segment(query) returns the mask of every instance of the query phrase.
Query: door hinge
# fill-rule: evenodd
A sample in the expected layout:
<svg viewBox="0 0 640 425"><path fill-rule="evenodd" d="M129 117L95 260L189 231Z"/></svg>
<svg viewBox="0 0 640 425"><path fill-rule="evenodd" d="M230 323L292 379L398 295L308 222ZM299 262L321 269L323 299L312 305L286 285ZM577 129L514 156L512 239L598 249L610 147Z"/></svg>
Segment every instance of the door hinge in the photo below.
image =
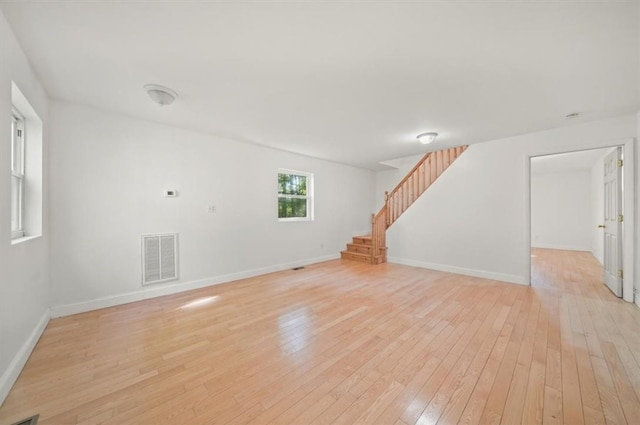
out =
<svg viewBox="0 0 640 425"><path fill-rule="evenodd" d="M623 222L623 215L621 214L619 214L617 218L618 223L619 222Z"/></svg>
<svg viewBox="0 0 640 425"><path fill-rule="evenodd" d="M617 161L618 167L622 167L623 165L623 160L619 160Z"/></svg>
<svg viewBox="0 0 640 425"><path fill-rule="evenodd" d="M623 270L618 270L617 273L617 277L622 278L623 278Z"/></svg>
<svg viewBox="0 0 640 425"><path fill-rule="evenodd" d="M17 129L16 131L16 135L18 138L22 137L22 131L21 129Z"/></svg>

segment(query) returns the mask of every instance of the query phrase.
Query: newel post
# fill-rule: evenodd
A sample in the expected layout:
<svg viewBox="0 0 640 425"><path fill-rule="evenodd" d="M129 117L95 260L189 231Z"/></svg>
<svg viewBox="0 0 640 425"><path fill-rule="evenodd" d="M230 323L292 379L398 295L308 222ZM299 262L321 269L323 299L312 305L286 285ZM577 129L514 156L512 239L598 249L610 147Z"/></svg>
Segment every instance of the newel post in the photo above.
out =
<svg viewBox="0 0 640 425"><path fill-rule="evenodd" d="M375 213L371 213L371 229L372 227L371 236L371 242L372 246L371 251L371 260L372 262L375 257L376 247L376 238L375 217Z"/></svg>

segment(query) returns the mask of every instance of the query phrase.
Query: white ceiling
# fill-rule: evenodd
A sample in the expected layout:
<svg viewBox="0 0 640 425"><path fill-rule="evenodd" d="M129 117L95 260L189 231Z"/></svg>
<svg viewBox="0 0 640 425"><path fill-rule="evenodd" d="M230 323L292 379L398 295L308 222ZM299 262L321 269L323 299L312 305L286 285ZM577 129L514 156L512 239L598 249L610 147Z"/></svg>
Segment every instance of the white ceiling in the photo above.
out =
<svg viewBox="0 0 640 425"><path fill-rule="evenodd" d="M535 157L531 159L531 170L532 174L560 173L564 172L580 170L589 170L597 163L602 163L604 156L616 148L605 148L601 149L596 149L573 152L560 154Z"/></svg>
<svg viewBox="0 0 640 425"><path fill-rule="evenodd" d="M418 154L426 149L414 140L419 132L436 131L441 134L433 148L478 142L637 111L638 10L636 2L427 2L409 1L345 2L275 1L253 2L52 1L48 2L0 2L0 6L51 97L105 109L137 117L368 168L380 169L379 161ZM150 102L142 88L145 83L163 84L181 95L174 105L162 108ZM563 116L576 110L582 114L578 120L564 121Z"/></svg>

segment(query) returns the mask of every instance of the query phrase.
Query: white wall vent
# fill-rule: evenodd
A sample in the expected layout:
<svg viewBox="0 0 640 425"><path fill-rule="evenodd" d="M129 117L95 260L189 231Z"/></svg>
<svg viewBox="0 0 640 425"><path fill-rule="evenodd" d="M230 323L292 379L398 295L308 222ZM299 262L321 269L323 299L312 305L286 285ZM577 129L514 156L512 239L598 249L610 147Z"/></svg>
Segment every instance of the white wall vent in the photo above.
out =
<svg viewBox="0 0 640 425"><path fill-rule="evenodd" d="M142 264L143 277L142 284L145 285L158 283L178 279L177 268L177 246L178 234L159 234L157 235L142 235L142 250L143 266Z"/></svg>

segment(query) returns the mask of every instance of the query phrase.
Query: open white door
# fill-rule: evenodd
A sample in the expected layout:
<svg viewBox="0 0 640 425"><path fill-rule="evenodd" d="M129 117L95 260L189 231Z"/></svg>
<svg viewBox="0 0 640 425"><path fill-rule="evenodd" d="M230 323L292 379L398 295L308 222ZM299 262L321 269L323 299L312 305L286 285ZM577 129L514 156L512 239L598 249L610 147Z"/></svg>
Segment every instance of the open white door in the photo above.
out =
<svg viewBox="0 0 640 425"><path fill-rule="evenodd" d="M619 147L604 158L604 271L604 282L617 297L622 297L622 232L622 189L621 185L622 177L622 162L621 157L622 149Z"/></svg>

